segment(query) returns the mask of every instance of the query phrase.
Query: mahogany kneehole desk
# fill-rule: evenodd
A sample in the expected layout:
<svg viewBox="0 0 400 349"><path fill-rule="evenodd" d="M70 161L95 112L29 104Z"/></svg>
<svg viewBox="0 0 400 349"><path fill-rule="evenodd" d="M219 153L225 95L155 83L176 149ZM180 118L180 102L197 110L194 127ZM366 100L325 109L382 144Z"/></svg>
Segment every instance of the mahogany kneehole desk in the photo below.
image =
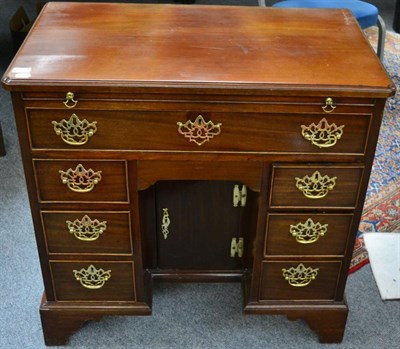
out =
<svg viewBox="0 0 400 349"><path fill-rule="evenodd" d="M242 281L245 314L284 314L291 320L303 318L325 343L342 341L348 310L344 297L347 273L369 178L385 100L394 93L394 87L352 15L346 10L300 10L240 7L61 3L49 3L43 10L28 37L1 80L12 96L45 288L40 310L46 345L61 345L87 320L99 319L105 315L151 315L152 278L191 281Z"/></svg>

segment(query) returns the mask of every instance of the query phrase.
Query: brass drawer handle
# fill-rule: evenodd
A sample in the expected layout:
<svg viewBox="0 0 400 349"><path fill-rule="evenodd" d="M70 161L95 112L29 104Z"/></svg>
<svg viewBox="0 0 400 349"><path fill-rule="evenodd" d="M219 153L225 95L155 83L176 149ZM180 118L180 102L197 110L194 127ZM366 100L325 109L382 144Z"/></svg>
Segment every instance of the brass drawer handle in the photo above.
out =
<svg viewBox="0 0 400 349"><path fill-rule="evenodd" d="M310 218L304 223L299 222L299 223L295 225L290 225L289 233L294 237L295 237L296 241L301 244L310 244L316 242L318 239L326 234L328 228L328 224L322 224L318 222L314 223L314 221Z"/></svg>
<svg viewBox="0 0 400 349"><path fill-rule="evenodd" d="M190 119L185 123L177 122L178 128L178 132L186 138L188 138L190 142L195 142L199 146L200 146L211 139L215 136L221 134L221 129L222 123L214 124L211 120L206 122L202 116L203 115L198 115L193 123Z"/></svg>
<svg viewBox="0 0 400 349"><path fill-rule="evenodd" d="M80 282L83 287L94 290L102 288L105 284L111 277L111 270L98 269L97 270L95 266L91 265L86 269L82 268L81 270L73 270L74 276L76 280Z"/></svg>
<svg viewBox="0 0 400 349"><path fill-rule="evenodd" d="M96 121L90 122L85 119L81 121L78 116L73 112L69 120L63 119L58 122L53 120L52 122L56 135L61 136L61 138L66 144L73 145L82 145L88 142L89 138L95 134L97 130Z"/></svg>
<svg viewBox="0 0 400 349"><path fill-rule="evenodd" d="M327 120L324 117L317 125L313 123L308 126L304 125L301 125L302 130L301 133L304 138L309 141L314 145L321 148L325 148L334 146L343 134L344 125L338 126L335 123L329 124Z"/></svg>
<svg viewBox="0 0 400 349"><path fill-rule="evenodd" d="M169 226L171 222L170 219L169 215L168 208L163 208L163 211L161 228L164 239L168 239L167 238L169 234Z"/></svg>
<svg viewBox="0 0 400 349"><path fill-rule="evenodd" d="M73 222L68 220L66 222L69 232L74 235L78 239L84 241L93 241L97 240L100 236L102 234L106 231L107 227L107 221L100 222L98 219L92 220L88 215L84 215L81 220L77 219Z"/></svg>
<svg viewBox="0 0 400 349"><path fill-rule="evenodd" d="M59 170L60 176L63 184L66 184L71 191L82 193L89 192L93 189L95 185L99 183L102 177L101 174L102 171L95 171L91 169L86 170L82 164L78 164L74 171L72 168L71 168L66 171Z"/></svg>
<svg viewBox="0 0 400 349"><path fill-rule="evenodd" d="M296 267L292 267L288 269L282 269L282 275L286 281L288 281L289 285L296 287L304 287L310 284L314 280L315 280L318 274L319 268L314 269L310 267L306 267L301 263Z"/></svg>
<svg viewBox="0 0 400 349"><path fill-rule="evenodd" d="M303 178L295 177L296 187L302 192L305 197L312 199L319 199L325 197L335 186L337 177L322 176L319 171L315 171L311 176L306 175Z"/></svg>
<svg viewBox="0 0 400 349"><path fill-rule="evenodd" d="M332 113L336 108L336 106L334 106L334 102L332 98L331 97L327 97L325 100L325 106L322 107L323 111L327 113Z"/></svg>
<svg viewBox="0 0 400 349"><path fill-rule="evenodd" d="M75 107L77 105L78 101L74 99L74 93L72 92L67 92L66 95L66 99L63 103L67 108L71 109Z"/></svg>

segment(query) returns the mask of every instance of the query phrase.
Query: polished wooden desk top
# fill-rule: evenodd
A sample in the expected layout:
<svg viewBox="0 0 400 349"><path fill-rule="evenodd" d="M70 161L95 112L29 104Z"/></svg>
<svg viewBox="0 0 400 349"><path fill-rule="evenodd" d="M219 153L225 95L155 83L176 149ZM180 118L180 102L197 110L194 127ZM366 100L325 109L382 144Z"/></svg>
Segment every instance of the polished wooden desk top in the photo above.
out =
<svg viewBox="0 0 400 349"><path fill-rule="evenodd" d="M214 6L191 6L108 4L94 4L82 3L48 3L26 42L7 72L5 82L10 90L25 85L92 85L101 81L103 86L172 86L179 85L214 86L217 82L221 87L238 86L261 87L267 84L275 88L302 89L306 86L319 90L340 88L375 93L379 91L386 95L392 92L391 82L375 56L370 54L372 49L360 30L356 21L347 10L285 10L273 8Z"/></svg>

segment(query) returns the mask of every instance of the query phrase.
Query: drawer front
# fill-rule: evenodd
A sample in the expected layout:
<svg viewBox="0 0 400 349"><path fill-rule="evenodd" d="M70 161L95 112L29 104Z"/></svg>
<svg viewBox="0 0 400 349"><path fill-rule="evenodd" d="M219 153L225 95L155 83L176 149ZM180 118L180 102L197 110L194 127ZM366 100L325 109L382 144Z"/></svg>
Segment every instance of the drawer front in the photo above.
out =
<svg viewBox="0 0 400 349"><path fill-rule="evenodd" d="M353 217L353 214L268 214L264 255L339 255L343 256L345 251Z"/></svg>
<svg viewBox="0 0 400 349"><path fill-rule="evenodd" d="M339 275L341 267L341 262L309 261L291 261L279 262L270 261L262 263L262 268L260 294L260 300L334 300ZM285 277L289 278L287 281Z"/></svg>
<svg viewBox="0 0 400 349"><path fill-rule="evenodd" d="M296 112L285 114L249 112L242 112L239 105L233 112L212 112L201 108L192 112L182 111L131 111L115 110L111 111L97 110L61 110L31 109L27 111L32 148L37 149L123 149L134 150L211 151L275 152L296 153L302 152L311 153L339 153L364 154L371 114L363 114L355 115L314 113L300 114Z"/></svg>
<svg viewBox="0 0 400 349"><path fill-rule="evenodd" d="M34 160L35 175L37 180L39 201L46 202L128 202L126 161L102 161L80 160Z"/></svg>
<svg viewBox="0 0 400 349"><path fill-rule="evenodd" d="M132 248L130 228L130 216L129 212L104 212L100 211L80 212L73 211L69 212L52 212L46 211L41 213L42 219L47 245L48 254L62 254L66 253L79 254L133 254Z"/></svg>
<svg viewBox="0 0 400 349"><path fill-rule="evenodd" d="M277 208L283 207L294 208L350 208L354 209L357 203L358 199L360 183L363 172L363 166L359 165L350 166L344 166L335 165L331 166L321 165L300 166L292 165L274 165L272 178L270 200L270 207Z"/></svg>
<svg viewBox="0 0 400 349"><path fill-rule="evenodd" d="M50 264L53 281L56 300L63 301L136 301L134 271L134 266L133 262L88 261L59 261L51 261Z"/></svg>

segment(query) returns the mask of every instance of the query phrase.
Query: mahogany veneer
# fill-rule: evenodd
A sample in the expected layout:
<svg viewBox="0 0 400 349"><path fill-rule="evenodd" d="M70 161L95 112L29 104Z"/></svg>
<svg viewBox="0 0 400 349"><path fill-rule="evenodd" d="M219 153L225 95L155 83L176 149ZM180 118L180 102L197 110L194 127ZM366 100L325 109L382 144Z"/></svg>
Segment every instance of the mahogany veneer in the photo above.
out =
<svg viewBox="0 0 400 349"><path fill-rule="evenodd" d="M318 164L317 166L313 165L274 165L273 170L271 188L270 206L276 208L286 208L290 207L303 208L307 208L311 207L316 208L355 208L358 199L360 182L362 175L363 167L359 165L345 166ZM337 177L335 188L326 196L315 200L307 198L296 186L296 182L295 178L301 178L312 175L316 171L320 172L322 176Z"/></svg>
<svg viewBox="0 0 400 349"><path fill-rule="evenodd" d="M341 266L341 263L337 261L333 262L320 261L316 262L305 259L301 261L309 267L319 268L319 276L306 287L288 287L288 283L282 276L282 268L289 268L299 262L296 261L266 261L262 263L262 268L260 294L259 301L270 300L285 300L289 301L294 300L334 300L336 294L337 282Z"/></svg>
<svg viewBox="0 0 400 349"><path fill-rule="evenodd" d="M345 248L350 231L353 218L353 214L322 214L298 213L294 214L282 213L267 213L266 236L264 256L273 255L330 255L343 256L345 252ZM290 232L290 228L300 223L304 224L309 218L314 222L318 222L322 225L327 225L326 232L323 236L314 243L310 244L302 244L297 242L295 238Z"/></svg>
<svg viewBox="0 0 400 349"><path fill-rule="evenodd" d="M123 161L99 161L77 160L70 161L60 160L44 160L34 159L34 167L37 184L39 201L44 202L79 202L83 201L98 202L128 202L129 198L127 186L127 176L126 163ZM101 178L91 191L86 193L86 195L72 191L62 181L61 175L60 171L66 172L70 169L75 170L79 164L82 164L86 170L92 170L95 172L101 171Z"/></svg>
<svg viewBox="0 0 400 349"><path fill-rule="evenodd" d="M50 266L52 272L55 296L56 301L129 301L136 302L135 292L134 267L132 262L110 261L89 261L50 261ZM75 279L71 279L71 270L78 270L86 268L92 264L104 270L112 270L112 277L106 282L104 286L95 292L92 290L83 288Z"/></svg>
<svg viewBox="0 0 400 349"><path fill-rule="evenodd" d="M111 254L123 254L132 255L130 219L130 212L108 211L110 212L98 211L41 211L42 220L45 234L48 254L94 254L98 253ZM100 239L90 241L90 244L85 244L80 240L75 237L73 233L69 232L69 226L68 222L82 221L85 216L92 220L97 220L101 223L106 222L106 227Z"/></svg>
<svg viewBox="0 0 400 349"><path fill-rule="evenodd" d="M226 112L215 112L201 113L204 118L211 119L225 126L223 134L210 142L203 144L201 151L219 151L274 152L284 149L289 152L315 152L315 147L309 142L304 142L302 135L298 131L302 124L318 123L324 116L321 112L308 111L300 104L283 109L289 114L291 108L297 115L279 114L274 109L273 113L248 111L244 109L241 113L237 113L237 106L233 105L229 106L217 104L219 108L227 110ZM101 110L87 110L81 111L88 120L96 120L99 126L96 137L81 148L87 149L122 149L143 150L178 150L194 151L192 146L184 137L176 137L176 120L184 122L190 119L194 120L200 111L198 105L191 106L182 104L169 106L166 111L121 111L105 112ZM70 115L69 111L61 110L41 110L32 107L28 112L32 149L66 149L65 144L60 144L59 138L53 131L52 120L69 119ZM364 153L370 120L370 113L361 114L353 116L348 114L331 116L330 121L341 125L346 123L346 131L337 147L326 151L338 153ZM201 109L213 110L217 107L203 104ZM194 108L197 112L187 112L186 108ZM119 109L124 108L123 103L116 103ZM103 108L103 103L99 101L98 108ZM117 122L119 126L118 131L113 127ZM157 109L164 106L154 103ZM263 106L256 106L262 110L267 108ZM81 105L75 111L80 111ZM303 114L297 114L304 109Z"/></svg>
<svg viewBox="0 0 400 349"><path fill-rule="evenodd" d="M61 3L47 3L2 80L4 88L11 90L44 283L45 292L40 311L46 345L62 345L86 320L97 320L106 315L151 315L152 277L173 281L242 281L245 314L285 314L290 320L305 319L323 342L341 342L348 313L344 292L351 255L365 197L385 101L396 90L349 10L325 10L203 6Z"/></svg>

